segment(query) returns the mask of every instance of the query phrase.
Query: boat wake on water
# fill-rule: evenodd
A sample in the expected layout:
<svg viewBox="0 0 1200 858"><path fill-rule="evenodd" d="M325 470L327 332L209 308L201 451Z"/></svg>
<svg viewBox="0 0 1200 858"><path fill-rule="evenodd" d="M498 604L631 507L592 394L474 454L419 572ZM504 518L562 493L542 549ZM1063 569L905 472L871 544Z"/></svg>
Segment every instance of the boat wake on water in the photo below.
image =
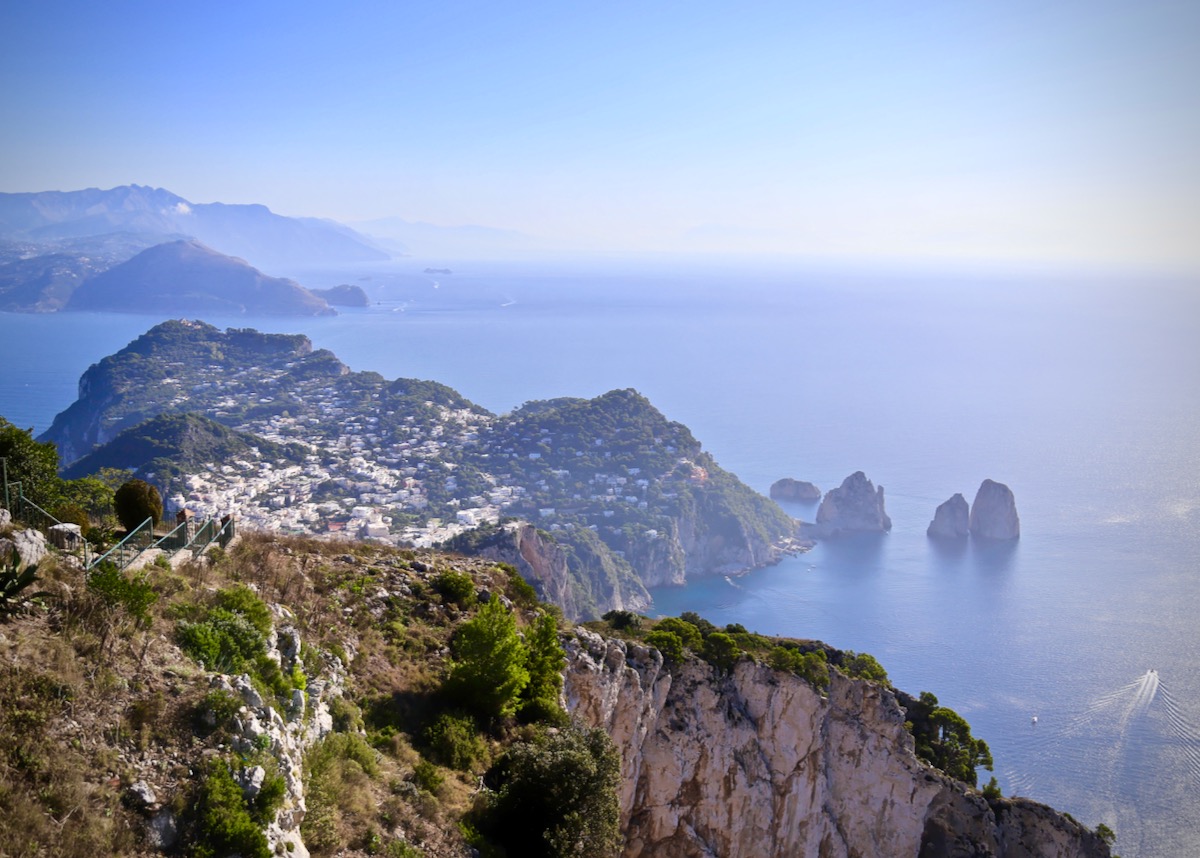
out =
<svg viewBox="0 0 1200 858"><path fill-rule="evenodd" d="M1175 768L1173 773L1162 773L1186 782L1194 789L1200 789L1200 725L1190 719L1156 670L1150 669L1135 680L1095 698L1080 712L1064 719L1044 711L1032 718L1027 738L1017 743L1019 758L1028 761L1053 759L1057 768L1075 770L1094 783L1102 782L1111 786L1121 781L1124 770L1149 766ZM1036 798L1040 789L1037 776L1015 765L1002 773L1011 792Z"/></svg>

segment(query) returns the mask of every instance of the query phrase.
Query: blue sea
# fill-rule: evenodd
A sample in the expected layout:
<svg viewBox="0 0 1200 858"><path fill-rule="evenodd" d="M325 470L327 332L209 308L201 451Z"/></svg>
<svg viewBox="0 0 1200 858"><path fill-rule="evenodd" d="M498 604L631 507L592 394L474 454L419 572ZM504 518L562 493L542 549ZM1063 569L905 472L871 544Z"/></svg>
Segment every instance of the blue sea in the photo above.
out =
<svg viewBox="0 0 1200 858"><path fill-rule="evenodd" d="M763 493L779 477L807 479L828 490L857 469L884 487L894 529L885 536L826 543L769 569L654 592L658 612L697 611L720 624L737 622L760 632L812 638L877 656L898 688L933 692L990 743L1001 789L1052 804L1092 827L1102 821L1118 833L1116 851L1128 858L1200 855L1200 282L1163 277L1046 271L916 270L643 258L531 264L463 264L451 275L423 274L421 261L400 261L390 267L302 274L305 285L359 284L373 306L322 319L210 318L212 324L304 333L357 370L442 381L495 412L506 411L528 400L636 387L670 418L687 424L723 466ZM40 432L74 399L78 377L91 363L123 346L160 318L103 314L32 316L0 314L0 416ZM1009 484L1015 494L1023 533L1014 545L938 546L924 536L935 507L958 491L970 500L985 477ZM812 520L816 506L791 506L790 514Z"/></svg>

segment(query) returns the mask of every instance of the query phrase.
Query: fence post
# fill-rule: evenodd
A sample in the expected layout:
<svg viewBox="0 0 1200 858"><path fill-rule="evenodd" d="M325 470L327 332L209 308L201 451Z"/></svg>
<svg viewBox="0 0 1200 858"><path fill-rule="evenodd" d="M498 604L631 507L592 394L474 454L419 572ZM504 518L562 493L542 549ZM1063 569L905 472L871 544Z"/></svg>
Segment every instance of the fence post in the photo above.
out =
<svg viewBox="0 0 1200 858"><path fill-rule="evenodd" d="M4 506L11 511L9 496L9 490L7 472L7 457L0 457L0 470L2 470L4 493Z"/></svg>

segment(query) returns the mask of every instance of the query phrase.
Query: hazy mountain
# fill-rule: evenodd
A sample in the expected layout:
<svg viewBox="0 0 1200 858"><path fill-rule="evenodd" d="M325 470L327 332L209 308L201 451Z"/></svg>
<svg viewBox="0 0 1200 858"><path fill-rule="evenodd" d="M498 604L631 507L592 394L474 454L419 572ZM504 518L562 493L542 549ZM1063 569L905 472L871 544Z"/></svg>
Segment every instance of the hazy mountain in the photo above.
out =
<svg viewBox="0 0 1200 858"><path fill-rule="evenodd" d="M226 254L242 257L262 269L293 269L351 262L387 260L390 256L364 236L336 222L312 218L293 218L276 215L263 205L194 204L167 190L129 184L108 190L92 189L64 192L0 193L0 237L52 244L65 240L123 232L173 238L192 237Z"/></svg>
<svg viewBox="0 0 1200 858"><path fill-rule="evenodd" d="M328 315L334 313L325 300L316 296L292 280L267 276L242 260L223 255L196 241L175 241L153 247L87 281L71 294L65 310L98 310L120 312L148 312L169 314L246 313L281 315Z"/></svg>

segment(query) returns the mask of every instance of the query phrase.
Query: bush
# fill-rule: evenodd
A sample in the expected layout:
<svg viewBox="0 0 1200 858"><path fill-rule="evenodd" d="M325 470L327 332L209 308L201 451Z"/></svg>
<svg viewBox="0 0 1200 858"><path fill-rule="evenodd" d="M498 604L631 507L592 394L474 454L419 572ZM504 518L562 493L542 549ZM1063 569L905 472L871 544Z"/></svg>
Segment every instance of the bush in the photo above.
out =
<svg viewBox="0 0 1200 858"><path fill-rule="evenodd" d="M535 608L540 602L538 593L535 587L524 579L516 567L506 563L497 564L497 568L506 573L508 579L506 590L508 596L515 603L525 608Z"/></svg>
<svg viewBox="0 0 1200 858"><path fill-rule="evenodd" d="M712 665L721 673L729 673L741 655L741 651L731 636L723 632L713 632L705 638L702 650L700 654L703 659Z"/></svg>
<svg viewBox="0 0 1200 858"><path fill-rule="evenodd" d="M641 617L633 612L625 610L612 610L602 615L602 619L609 623L612 629L617 630L636 630L640 628L642 623Z"/></svg>
<svg viewBox="0 0 1200 858"><path fill-rule="evenodd" d="M436 591L441 594L446 601L453 603L464 609L471 607L476 601L476 590L474 580L470 575L451 570L447 570L440 573L434 581L433 585Z"/></svg>
<svg viewBox="0 0 1200 858"><path fill-rule="evenodd" d="M677 633L670 631L663 631L657 628L646 635L645 642L649 645L659 650L663 657L665 664L669 667L680 664L684 659L684 645Z"/></svg>
<svg viewBox="0 0 1200 858"><path fill-rule="evenodd" d="M804 654L799 649L777 646L771 650L768 656L768 664L774 669L793 673L804 679L815 688L823 689L828 687L830 679L826 653L819 649Z"/></svg>
<svg viewBox="0 0 1200 858"><path fill-rule="evenodd" d="M10 558L6 559L4 566L0 568L0 616L17 611L26 600L42 594L25 592L37 581L37 564L29 566L23 570L19 570L21 561L18 553L14 547Z"/></svg>
<svg viewBox="0 0 1200 858"><path fill-rule="evenodd" d="M601 730L583 731L575 727L514 745L485 776L485 781L496 793L478 812L478 828L512 856L573 856L591 858L615 855L620 845L618 789L621 763L611 739Z"/></svg>
<svg viewBox="0 0 1200 858"><path fill-rule="evenodd" d="M480 737L474 721L468 716L446 713L441 715L423 731L423 738L430 756L438 763L460 771L469 771L484 760L487 752L486 745Z"/></svg>
<svg viewBox="0 0 1200 858"><path fill-rule="evenodd" d="M888 678L885 670L874 657L866 653L857 653L847 650L844 654L841 667L844 673L852 678L858 678L881 682L887 682Z"/></svg>
<svg viewBox="0 0 1200 858"><path fill-rule="evenodd" d="M204 774L195 809L195 841L192 853L199 858L218 858L235 852L246 858L270 858L266 835L252 817L250 807L244 797L242 789L234 779L228 765L223 760L211 760Z"/></svg>
<svg viewBox="0 0 1200 858"><path fill-rule="evenodd" d="M655 631L674 633L678 636L683 646L695 652L699 652L703 644L703 637L699 628L691 623L679 618L668 617L661 620L656 624Z"/></svg>
<svg viewBox="0 0 1200 858"><path fill-rule="evenodd" d="M152 519L155 526L161 519L163 510L161 498L158 491L154 486L139 479L132 479L116 490L113 500L114 511L125 530L130 531L142 524L148 518Z"/></svg>

